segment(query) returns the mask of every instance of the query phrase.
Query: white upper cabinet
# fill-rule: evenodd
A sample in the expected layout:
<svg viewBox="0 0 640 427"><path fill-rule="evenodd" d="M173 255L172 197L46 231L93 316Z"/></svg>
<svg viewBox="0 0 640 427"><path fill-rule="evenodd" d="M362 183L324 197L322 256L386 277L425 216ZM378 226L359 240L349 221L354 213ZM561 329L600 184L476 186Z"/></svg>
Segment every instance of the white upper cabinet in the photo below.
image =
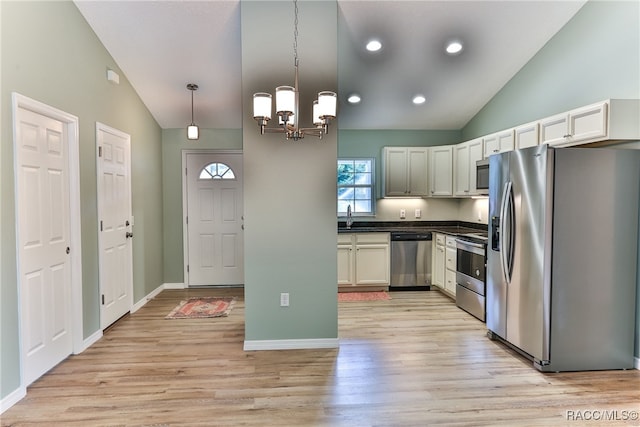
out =
<svg viewBox="0 0 640 427"><path fill-rule="evenodd" d="M628 100L609 100L593 104L540 120L540 144L547 144L562 147L585 144L603 141L615 141L640 139L640 100L632 99Z"/></svg>
<svg viewBox="0 0 640 427"><path fill-rule="evenodd" d="M484 146L484 157L487 158L492 154L508 151L514 150L514 129L509 129L504 131L498 132L494 134L489 135L483 138Z"/></svg>
<svg viewBox="0 0 640 427"><path fill-rule="evenodd" d="M430 164L429 168L430 188L430 196L444 197L453 195L453 145L435 146L430 148Z"/></svg>
<svg viewBox="0 0 640 427"><path fill-rule="evenodd" d="M464 197L478 194L476 187L476 162L483 159L483 138L477 139L461 143L454 146L454 195Z"/></svg>
<svg viewBox="0 0 640 427"><path fill-rule="evenodd" d="M428 147L384 147L383 151L384 155L384 195L389 196L420 197L428 195Z"/></svg>
<svg viewBox="0 0 640 427"><path fill-rule="evenodd" d="M540 121L540 140L541 144L548 144L554 146L565 146L585 143L590 140L596 141L607 136L607 103L603 102L546 118Z"/></svg>
<svg viewBox="0 0 640 427"><path fill-rule="evenodd" d="M538 122L534 122L532 123L526 124L515 128L515 149L519 149L531 147L538 145L539 141L539 131L540 127Z"/></svg>

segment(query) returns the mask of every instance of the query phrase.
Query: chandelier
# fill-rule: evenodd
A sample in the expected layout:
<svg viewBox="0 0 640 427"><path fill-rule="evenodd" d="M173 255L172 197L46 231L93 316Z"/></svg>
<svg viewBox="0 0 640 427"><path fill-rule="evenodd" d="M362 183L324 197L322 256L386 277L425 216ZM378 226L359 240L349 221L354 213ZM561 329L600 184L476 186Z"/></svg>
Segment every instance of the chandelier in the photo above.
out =
<svg viewBox="0 0 640 427"><path fill-rule="evenodd" d="M293 139L295 141L302 139L306 135L312 135L321 139L323 135L328 133L329 122L336 117L337 94L333 92L323 91L318 93L318 99L313 102L312 108L313 128L299 128L299 119L298 58L297 46L298 30L298 11L297 0L294 0L294 41L293 45L294 59L294 86L280 86L275 89L276 105L276 113L278 117L279 127L268 128L267 124L272 117L272 97L270 93L261 92L253 94L253 117L258 123L261 135L268 133L284 133L287 140Z"/></svg>

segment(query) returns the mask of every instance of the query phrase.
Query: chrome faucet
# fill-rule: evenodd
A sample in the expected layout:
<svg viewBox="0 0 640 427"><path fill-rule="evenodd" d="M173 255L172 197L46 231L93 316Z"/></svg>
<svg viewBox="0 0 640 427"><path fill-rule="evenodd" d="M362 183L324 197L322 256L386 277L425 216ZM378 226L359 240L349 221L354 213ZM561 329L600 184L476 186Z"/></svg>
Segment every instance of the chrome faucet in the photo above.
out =
<svg viewBox="0 0 640 427"><path fill-rule="evenodd" d="M348 229L350 229L353 222L351 206L350 203L347 208L347 212L346 227Z"/></svg>

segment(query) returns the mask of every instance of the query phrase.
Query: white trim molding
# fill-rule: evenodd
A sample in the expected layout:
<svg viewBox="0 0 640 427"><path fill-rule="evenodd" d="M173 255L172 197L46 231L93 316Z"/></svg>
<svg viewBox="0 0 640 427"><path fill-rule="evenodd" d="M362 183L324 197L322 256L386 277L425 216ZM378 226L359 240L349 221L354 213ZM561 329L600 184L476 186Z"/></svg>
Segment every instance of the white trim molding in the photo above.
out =
<svg viewBox="0 0 640 427"><path fill-rule="evenodd" d="M272 340L244 340L244 351L277 350L310 349L314 349L339 348L339 338L326 338L322 339L294 339Z"/></svg>
<svg viewBox="0 0 640 427"><path fill-rule="evenodd" d="M0 401L0 414L4 413L5 411L9 409L25 397L27 393L26 391L26 387L21 386L13 391Z"/></svg>

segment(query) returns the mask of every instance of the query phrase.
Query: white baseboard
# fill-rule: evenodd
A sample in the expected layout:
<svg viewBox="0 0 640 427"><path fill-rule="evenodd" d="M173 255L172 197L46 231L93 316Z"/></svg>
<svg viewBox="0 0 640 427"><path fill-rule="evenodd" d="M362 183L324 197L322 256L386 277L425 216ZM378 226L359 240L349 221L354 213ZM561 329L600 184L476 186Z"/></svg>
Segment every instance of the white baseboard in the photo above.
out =
<svg viewBox="0 0 640 427"><path fill-rule="evenodd" d="M26 396L26 388L21 386L15 390L8 395L0 401L0 414L4 413L4 412L10 408Z"/></svg>
<svg viewBox="0 0 640 427"><path fill-rule="evenodd" d="M149 301L155 298L162 290L166 289L164 284L159 286L154 290L141 299L136 303L133 306L130 311L130 313L133 313L137 311L145 305Z"/></svg>
<svg viewBox="0 0 640 427"><path fill-rule="evenodd" d="M184 283L166 283L163 285L163 289L185 289L186 287Z"/></svg>
<svg viewBox="0 0 640 427"><path fill-rule="evenodd" d="M640 370L640 357L634 357L634 363L635 361L634 365L636 370Z"/></svg>
<svg viewBox="0 0 640 427"><path fill-rule="evenodd" d="M333 348L339 348L339 338L331 338L327 339L294 339L272 340L244 340L244 351L269 350L310 349Z"/></svg>
<svg viewBox="0 0 640 427"><path fill-rule="evenodd" d="M103 330L98 330L91 335L85 339L83 341L83 347L81 351L74 354L79 354L87 349L92 345L102 338L103 334Z"/></svg>

